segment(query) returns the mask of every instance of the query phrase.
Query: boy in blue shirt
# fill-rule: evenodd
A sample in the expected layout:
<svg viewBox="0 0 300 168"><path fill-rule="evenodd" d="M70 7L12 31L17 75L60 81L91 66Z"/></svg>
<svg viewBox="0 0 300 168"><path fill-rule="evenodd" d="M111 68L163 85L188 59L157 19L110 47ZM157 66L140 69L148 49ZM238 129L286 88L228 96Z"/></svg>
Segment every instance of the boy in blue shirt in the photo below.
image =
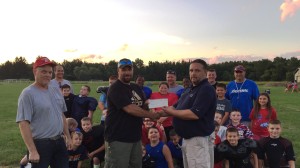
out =
<svg viewBox="0 0 300 168"><path fill-rule="evenodd" d="M176 133L174 129L172 129L172 131L171 129L169 133L170 139L170 140L167 144L167 145L169 148L171 152L173 160L174 160L176 165L178 166L176 167L183 168L183 158L181 148L182 142L182 138Z"/></svg>

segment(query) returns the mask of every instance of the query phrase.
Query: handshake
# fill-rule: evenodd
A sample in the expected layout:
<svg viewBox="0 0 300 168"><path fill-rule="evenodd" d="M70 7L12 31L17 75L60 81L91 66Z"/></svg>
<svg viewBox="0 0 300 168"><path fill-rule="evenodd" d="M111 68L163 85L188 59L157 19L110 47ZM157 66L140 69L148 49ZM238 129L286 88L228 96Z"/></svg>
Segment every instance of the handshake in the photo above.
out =
<svg viewBox="0 0 300 168"><path fill-rule="evenodd" d="M166 117L171 115L169 114L171 110L172 111L174 108L172 107L163 107L165 108L161 108L163 109L159 111L154 111L154 109L150 109L150 112L148 114L150 115L146 118L151 118L151 119L156 121L157 120L161 118L159 117Z"/></svg>

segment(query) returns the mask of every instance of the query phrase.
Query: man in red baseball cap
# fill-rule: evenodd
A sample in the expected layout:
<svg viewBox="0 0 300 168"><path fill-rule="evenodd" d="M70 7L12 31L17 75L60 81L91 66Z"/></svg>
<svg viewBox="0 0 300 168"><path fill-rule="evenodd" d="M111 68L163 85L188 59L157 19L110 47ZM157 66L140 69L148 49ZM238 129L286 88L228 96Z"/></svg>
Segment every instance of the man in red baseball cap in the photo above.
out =
<svg viewBox="0 0 300 168"><path fill-rule="evenodd" d="M55 63L50 61L47 57L38 57L33 65L33 69L36 69L38 67L43 67L41 66L49 65L53 67L56 65Z"/></svg>
<svg viewBox="0 0 300 168"><path fill-rule="evenodd" d="M227 99L229 99L232 105L232 109L240 111L242 115L242 123L248 126L250 125L250 120L249 116L251 111L252 110L254 101L258 98L259 94L259 90L257 84L253 81L245 77L246 73L246 69L245 67L241 65L237 65L234 69L234 74L235 80L232 81L228 83L225 95Z"/></svg>
<svg viewBox="0 0 300 168"><path fill-rule="evenodd" d="M48 168L49 166L56 167L68 168L68 154L66 146L70 149L71 145L70 146L71 139L63 112L67 111L64 99L59 89L56 88L49 85L52 76L54 63L46 57L39 57L33 65L33 71L35 82L23 90L19 97L16 121L19 125L20 131L25 144L26 144L28 151L28 156L29 160L32 164L32 167ZM66 144L62 136L61 136L63 132L66 138Z"/></svg>

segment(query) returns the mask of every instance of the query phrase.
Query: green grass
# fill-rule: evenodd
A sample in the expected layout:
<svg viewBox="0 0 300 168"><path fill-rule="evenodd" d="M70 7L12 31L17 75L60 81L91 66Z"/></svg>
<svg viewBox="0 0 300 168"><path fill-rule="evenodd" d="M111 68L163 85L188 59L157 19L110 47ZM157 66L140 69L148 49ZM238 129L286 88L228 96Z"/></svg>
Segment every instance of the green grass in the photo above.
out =
<svg viewBox="0 0 300 168"><path fill-rule="evenodd" d="M0 116L0 152L0 167L19 167L19 162L26 152L26 148L24 143L20 135L18 126L15 122L18 96L24 88L31 83L14 83L10 84L0 83L0 88L2 95L0 98L0 107L1 111ZM293 142L294 148L296 155L296 165L300 165L300 159L299 155L300 149L300 143L299 139L300 133L300 106L299 102L300 98L300 93L283 93L284 87L267 87L265 84L267 83L259 83L260 90L263 91L266 89L271 89L271 95L272 104L276 109L278 114L278 118L282 121L283 129L283 136L289 139ZM100 95L95 91L98 85L107 85L107 83L92 83L74 82L74 87L75 93L78 93L80 88L83 84L87 84L91 86L92 90L90 95L98 99ZM100 111L101 110L97 109L94 115L94 123L99 123L100 117ZM151 82L156 84L152 86L153 90L157 91L157 82Z"/></svg>

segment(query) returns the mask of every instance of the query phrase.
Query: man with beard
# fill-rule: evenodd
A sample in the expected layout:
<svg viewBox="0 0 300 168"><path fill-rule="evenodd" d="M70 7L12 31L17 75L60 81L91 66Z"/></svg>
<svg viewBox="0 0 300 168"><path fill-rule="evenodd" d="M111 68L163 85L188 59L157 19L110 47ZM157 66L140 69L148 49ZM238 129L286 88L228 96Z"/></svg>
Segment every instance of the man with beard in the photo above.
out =
<svg viewBox="0 0 300 168"><path fill-rule="evenodd" d="M184 167L193 168L199 167L208 168L213 167L214 155L213 151L214 135L214 117L216 106L216 94L215 90L206 77L208 65L205 61L200 59L195 59L197 60L192 61L189 67L189 75L192 83L192 87L190 89L188 93L182 94L180 98L177 103L172 106L163 108L164 112L160 115L169 115L174 116L173 123L176 132L183 138L182 147L183 159Z"/></svg>
<svg viewBox="0 0 300 168"><path fill-rule="evenodd" d="M142 166L141 132L142 128L142 118L145 117L145 118L158 119L160 115L157 113L146 111L145 97L144 97L142 89L136 84L130 82L132 78L133 74L133 64L131 60L123 58L119 61L118 66L118 80L110 86L108 93L108 109L105 124L105 167L107 168L111 167L126 168L130 167L133 168L141 168Z"/></svg>

